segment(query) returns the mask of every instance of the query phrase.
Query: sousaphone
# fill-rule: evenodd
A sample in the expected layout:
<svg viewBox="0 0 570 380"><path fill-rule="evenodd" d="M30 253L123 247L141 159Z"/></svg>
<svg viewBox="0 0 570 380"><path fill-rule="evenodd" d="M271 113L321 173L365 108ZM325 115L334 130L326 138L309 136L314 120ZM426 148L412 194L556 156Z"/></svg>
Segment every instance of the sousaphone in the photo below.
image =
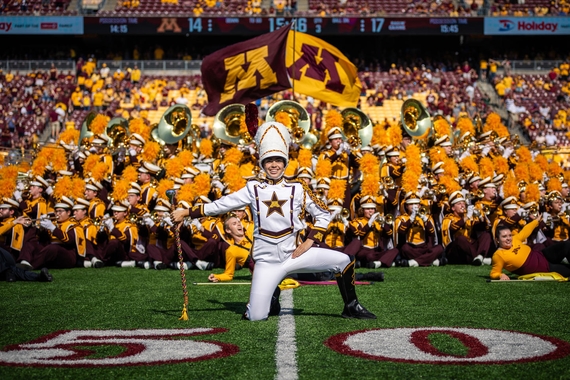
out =
<svg viewBox="0 0 570 380"><path fill-rule="evenodd" d="M313 133L309 132L311 125L311 119L306 109L296 102L287 100L282 100L273 104L269 109L266 115L266 122L277 121L276 117L279 112L286 114L289 119L289 125L285 124L289 129L293 142L305 148L309 149L317 142L317 138Z"/></svg>
<svg viewBox="0 0 570 380"><path fill-rule="evenodd" d="M369 145L373 134L373 126L369 117L363 112L357 108L351 107L343 110L341 114L343 120L342 127L344 139L351 147L356 147L360 145L362 147Z"/></svg>
<svg viewBox="0 0 570 380"><path fill-rule="evenodd" d="M416 99L407 99L402 105L400 114L401 118L401 124L404 130L415 140L420 140L425 139L432 133L433 125L430 115L425 107Z"/></svg>
<svg viewBox="0 0 570 380"><path fill-rule="evenodd" d="M245 114L245 106L242 104L230 104L223 108L216 114L213 125L213 133L216 138L220 140L220 142L230 145L240 145L250 141L251 137L247 133L247 137L242 133L240 133L242 120Z"/></svg>
<svg viewBox="0 0 570 380"><path fill-rule="evenodd" d="M152 127L151 135L153 139L162 145L167 144L176 144L185 137L191 128L191 122L192 118L191 111L186 105L176 104L167 109L161 118L158 124Z"/></svg>

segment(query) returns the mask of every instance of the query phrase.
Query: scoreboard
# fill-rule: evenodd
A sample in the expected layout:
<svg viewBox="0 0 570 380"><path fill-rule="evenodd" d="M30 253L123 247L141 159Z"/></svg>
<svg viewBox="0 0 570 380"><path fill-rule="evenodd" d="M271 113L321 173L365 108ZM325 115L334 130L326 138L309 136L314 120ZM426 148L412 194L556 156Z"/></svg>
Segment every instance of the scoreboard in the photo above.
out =
<svg viewBox="0 0 570 380"><path fill-rule="evenodd" d="M84 34L115 34L148 35L164 34L185 35L258 35L274 31L292 22L293 18L279 17L200 17L194 18L168 17L84 17ZM451 34L460 35L482 35L484 31L484 18L423 17L419 18L360 17L296 17L293 29L297 31L314 35L447 35Z"/></svg>

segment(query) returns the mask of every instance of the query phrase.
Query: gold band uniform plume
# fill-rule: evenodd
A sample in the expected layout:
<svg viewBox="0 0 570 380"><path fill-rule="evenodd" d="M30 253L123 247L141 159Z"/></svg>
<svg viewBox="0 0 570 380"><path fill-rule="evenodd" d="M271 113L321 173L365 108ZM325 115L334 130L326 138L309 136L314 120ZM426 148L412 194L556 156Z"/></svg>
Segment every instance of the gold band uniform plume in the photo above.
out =
<svg viewBox="0 0 570 380"><path fill-rule="evenodd" d="M528 165L530 182L542 181L543 177L543 171L539 165L531 161Z"/></svg>
<svg viewBox="0 0 570 380"><path fill-rule="evenodd" d="M46 169L45 168L49 163L49 159L47 156L38 154L38 155L34 161L31 168L32 173L34 176L38 175L43 177Z"/></svg>
<svg viewBox="0 0 570 380"><path fill-rule="evenodd" d="M540 199L540 192L538 184L534 183L532 183L527 185L526 190L526 201L529 202L536 202L538 203Z"/></svg>
<svg viewBox="0 0 570 380"><path fill-rule="evenodd" d="M109 167L106 163L102 162L97 162L91 171L91 177L95 180L99 182L106 178L105 177L109 169Z"/></svg>
<svg viewBox="0 0 570 380"><path fill-rule="evenodd" d="M312 168L312 154L311 150L304 148L300 148L299 151L298 160L300 168L301 167L305 167Z"/></svg>
<svg viewBox="0 0 570 380"><path fill-rule="evenodd" d="M290 131L291 125L291 118L289 114L285 111L279 111L275 113L275 121L280 123L287 127Z"/></svg>
<svg viewBox="0 0 570 380"><path fill-rule="evenodd" d="M437 146L436 146L429 149L428 153L430 160L431 163L434 164L440 162L444 162L447 157L447 155L444 150Z"/></svg>
<svg viewBox="0 0 570 380"><path fill-rule="evenodd" d="M553 177L558 177L563 171L560 165L557 163L553 161L554 162L549 163L547 171L547 175L552 178Z"/></svg>
<svg viewBox="0 0 570 380"><path fill-rule="evenodd" d="M84 197L85 189L85 185L86 187L85 181L81 178L80 178L76 176L72 177L72 191L71 193L74 199L80 198Z"/></svg>
<svg viewBox="0 0 570 380"><path fill-rule="evenodd" d="M495 173L493 164L492 160L488 157L484 157L480 159L479 164L479 176L482 178L490 177L491 179L494 177Z"/></svg>
<svg viewBox="0 0 570 380"><path fill-rule="evenodd" d="M127 199L128 193L128 191L131 187L130 182L124 179L119 180L115 181L113 188L113 190L110 197L115 201L121 201L125 199Z"/></svg>
<svg viewBox="0 0 570 380"><path fill-rule="evenodd" d="M330 188L327 194L327 198L330 199L338 199L342 200L345 198L345 194L347 186L347 181L338 179L333 179L330 184Z"/></svg>
<svg viewBox="0 0 570 380"><path fill-rule="evenodd" d="M399 124L394 124L396 125L391 125L387 130L386 132L390 141L389 145L396 147L400 146L401 143L403 139L402 132L402 130Z"/></svg>
<svg viewBox="0 0 570 380"><path fill-rule="evenodd" d="M73 192L73 182L70 176L65 175L58 179L53 188L53 195L55 199L60 200L64 196L69 197Z"/></svg>
<svg viewBox="0 0 570 380"><path fill-rule="evenodd" d="M223 158L222 159L222 163L226 164L230 164L239 165L241 161L243 158L243 152L242 152L236 147L232 147L226 151Z"/></svg>
<svg viewBox="0 0 570 380"><path fill-rule="evenodd" d="M378 157L371 153L365 153L359 160L360 169L364 176L369 175L375 175L379 176L379 165L380 163Z"/></svg>
<svg viewBox="0 0 570 380"><path fill-rule="evenodd" d="M501 156L495 156L493 159L493 165L497 174L502 174L506 176L506 175L509 170L510 169L509 164L507 159Z"/></svg>
<svg viewBox="0 0 570 380"><path fill-rule="evenodd" d="M145 124L143 119L141 118L134 118L136 119L131 119L129 122L129 133L132 134L137 134L144 138L146 142L150 139L151 129Z"/></svg>
<svg viewBox="0 0 570 380"><path fill-rule="evenodd" d="M342 115L336 109L332 109L327 112L325 119L325 127L323 131L320 136L321 143L324 147L328 142L328 133L332 128L337 127L342 127Z"/></svg>
<svg viewBox="0 0 570 380"><path fill-rule="evenodd" d="M547 192L556 191L561 192L562 190L562 185L559 179L555 177L551 177L547 183Z"/></svg>
<svg viewBox="0 0 570 380"><path fill-rule="evenodd" d="M161 149L161 147L159 143L152 141L147 141L144 146L142 151L140 155L142 160L145 161L149 162L154 163L158 160Z"/></svg>
<svg viewBox="0 0 570 380"><path fill-rule="evenodd" d="M529 168L528 164L525 162L521 162L523 163L518 163L515 167L513 171L517 182L524 181L529 184L530 179Z"/></svg>
<svg viewBox="0 0 570 380"><path fill-rule="evenodd" d="M249 178L250 177L254 177L256 174L256 168L258 167L251 162L247 162L241 165L239 171L241 176L245 179Z"/></svg>
<svg viewBox="0 0 570 380"><path fill-rule="evenodd" d="M201 155L205 158L211 158L213 154L213 146L212 142L209 138L205 138L200 141L199 151Z"/></svg>
<svg viewBox="0 0 570 380"><path fill-rule="evenodd" d="M540 166L543 172L546 172L548 169L548 162L547 158L543 155L541 154L539 154L535 157L534 162Z"/></svg>
<svg viewBox="0 0 570 380"><path fill-rule="evenodd" d="M138 174L137 169L133 166L127 166L123 171L121 176L122 178L127 180L130 182L136 182L138 179Z"/></svg>
<svg viewBox="0 0 570 380"><path fill-rule="evenodd" d="M91 173L96 164L100 161L100 156L95 154L91 154L86 158L84 163L83 166L83 172L84 176L90 176L87 174Z"/></svg>
<svg viewBox="0 0 570 380"><path fill-rule="evenodd" d="M177 194L177 201L185 201L191 204L196 196L195 190L194 187L194 183L190 183L192 184L186 184L182 185Z"/></svg>
<svg viewBox="0 0 570 380"><path fill-rule="evenodd" d="M518 157L518 162L521 163L525 163L532 162L532 155L530 151L527 147L523 146L522 146L516 150L516 154Z"/></svg>
<svg viewBox="0 0 570 380"><path fill-rule="evenodd" d="M11 165L9 166L5 166L0 169L0 198L12 198L13 194L16 189L17 184L18 168L15 166Z"/></svg>
<svg viewBox="0 0 570 380"><path fill-rule="evenodd" d="M223 182L232 193L237 191L246 186L246 180L242 177L240 173L240 169L238 165L231 164L226 166L224 173Z"/></svg>
<svg viewBox="0 0 570 380"><path fill-rule="evenodd" d="M101 114L97 114L90 124L88 125L90 131L95 135L101 135L105 134L109 118L104 115Z"/></svg>
<svg viewBox="0 0 570 380"><path fill-rule="evenodd" d="M315 177L318 178L328 178L331 176L332 172L332 165L330 161L328 159L322 158L317 161L315 169Z"/></svg>
<svg viewBox="0 0 570 380"><path fill-rule="evenodd" d="M373 133L370 144L373 147L378 146L382 146L386 139L386 129L385 129L383 124L375 124L373 128Z"/></svg>
<svg viewBox="0 0 570 380"><path fill-rule="evenodd" d="M469 132L471 136L477 137L476 136L475 128L471 119L467 117L461 117L457 122L457 128L460 132L460 137L462 137L465 133Z"/></svg>
<svg viewBox="0 0 570 380"><path fill-rule="evenodd" d="M446 174L445 174L440 178L439 183L440 185L444 185L446 190L446 193L448 196L455 191L461 190L461 186L455 179L450 176Z"/></svg>
<svg viewBox="0 0 570 380"><path fill-rule="evenodd" d="M163 179L159 181L157 186L156 189L158 196L158 198L167 199L168 199L168 197L166 193L167 190L171 190L174 186L174 181L167 179Z"/></svg>
<svg viewBox="0 0 570 380"><path fill-rule="evenodd" d="M509 132L505 125L501 123L501 118L498 114L493 112L488 115L486 119L485 123L483 127L483 132L494 131L496 132L498 137L509 137Z"/></svg>
<svg viewBox="0 0 570 380"><path fill-rule="evenodd" d="M448 121L442 118L439 118L433 122L433 126L436 139L440 138L444 136L450 136L451 134L451 130L450 125Z"/></svg>
<svg viewBox="0 0 570 380"><path fill-rule="evenodd" d="M187 167L192 166L192 162L194 158L193 153L187 150L181 150L183 151L179 152L177 156L179 160L182 167Z"/></svg>
<svg viewBox="0 0 570 380"><path fill-rule="evenodd" d="M404 173L402 175L402 179L401 184L403 188L406 192L410 191L415 192L417 189L420 177L422 172L421 159L421 155L420 148L416 145L412 144L407 147L406 152L406 165Z"/></svg>
<svg viewBox="0 0 570 380"><path fill-rule="evenodd" d="M446 175L448 175L452 177L453 178L458 178L459 174L459 168L457 164L454 159L447 157L443 161L444 163L442 167L444 170Z"/></svg>
<svg viewBox="0 0 570 380"><path fill-rule="evenodd" d="M470 155L465 157L460 161L460 165L463 173L469 174L472 173L479 175L479 166L472 155Z"/></svg>
<svg viewBox="0 0 570 380"><path fill-rule="evenodd" d="M182 174L184 167L178 157L173 157L173 158L166 160L165 166L166 174L167 177L172 177L179 178ZM162 198L165 199L169 199L167 198Z"/></svg>
<svg viewBox="0 0 570 380"><path fill-rule="evenodd" d="M64 131L62 131L58 138L57 142L58 144L61 140L62 141L67 144L72 144L78 146L79 142L80 131L75 129L67 129Z"/></svg>
<svg viewBox="0 0 570 380"><path fill-rule="evenodd" d="M509 197L510 196L514 196L518 199L520 194L519 191L518 182L516 178L511 174L509 174L505 180L504 184L503 185L503 191L504 197L505 199Z"/></svg>
<svg viewBox="0 0 570 380"><path fill-rule="evenodd" d="M195 197L202 195L203 196L207 197L210 191L211 185L211 180L209 175L205 173L201 173L194 178L194 185Z"/></svg>

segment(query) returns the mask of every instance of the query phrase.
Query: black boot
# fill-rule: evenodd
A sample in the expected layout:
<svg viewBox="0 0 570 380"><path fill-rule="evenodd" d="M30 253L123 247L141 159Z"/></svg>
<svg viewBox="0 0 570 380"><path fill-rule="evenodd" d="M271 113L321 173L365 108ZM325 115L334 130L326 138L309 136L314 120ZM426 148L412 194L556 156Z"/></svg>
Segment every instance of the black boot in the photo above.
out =
<svg viewBox="0 0 570 380"><path fill-rule="evenodd" d="M376 319L376 316L363 307L358 301L357 299L354 282L354 261L352 261L345 269L343 273L336 279L342 297L345 304L344 309L341 316L345 318L366 319Z"/></svg>
<svg viewBox="0 0 570 380"><path fill-rule="evenodd" d="M280 292L281 294L281 289L277 286L272 296L271 301L270 307L269 316L275 316L280 314L281 308L279 300Z"/></svg>

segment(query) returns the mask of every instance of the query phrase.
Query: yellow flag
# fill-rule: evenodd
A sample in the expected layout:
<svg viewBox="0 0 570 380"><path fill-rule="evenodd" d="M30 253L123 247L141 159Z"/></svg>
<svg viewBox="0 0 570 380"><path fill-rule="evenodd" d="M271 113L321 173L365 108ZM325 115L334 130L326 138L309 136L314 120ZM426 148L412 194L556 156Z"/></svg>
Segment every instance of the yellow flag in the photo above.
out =
<svg viewBox="0 0 570 380"><path fill-rule="evenodd" d="M294 91L332 104L341 107L356 107L362 87L358 77L357 68L335 47L320 39L307 34L291 30L288 35L286 55L286 65L293 84Z"/></svg>

